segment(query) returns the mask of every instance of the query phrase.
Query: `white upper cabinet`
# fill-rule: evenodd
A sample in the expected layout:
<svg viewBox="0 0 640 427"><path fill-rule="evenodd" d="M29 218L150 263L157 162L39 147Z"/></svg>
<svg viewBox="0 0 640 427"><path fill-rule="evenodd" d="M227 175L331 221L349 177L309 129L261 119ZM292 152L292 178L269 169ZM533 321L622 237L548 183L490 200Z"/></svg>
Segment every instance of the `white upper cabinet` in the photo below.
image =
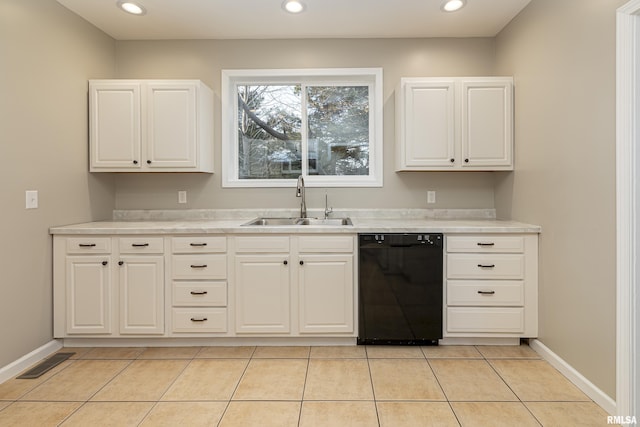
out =
<svg viewBox="0 0 640 427"><path fill-rule="evenodd" d="M198 80L90 80L90 172L213 172L213 95L211 89Z"/></svg>
<svg viewBox="0 0 640 427"><path fill-rule="evenodd" d="M402 78L396 90L396 171L479 170L513 170L513 79L509 77L488 77L466 78Z"/></svg>

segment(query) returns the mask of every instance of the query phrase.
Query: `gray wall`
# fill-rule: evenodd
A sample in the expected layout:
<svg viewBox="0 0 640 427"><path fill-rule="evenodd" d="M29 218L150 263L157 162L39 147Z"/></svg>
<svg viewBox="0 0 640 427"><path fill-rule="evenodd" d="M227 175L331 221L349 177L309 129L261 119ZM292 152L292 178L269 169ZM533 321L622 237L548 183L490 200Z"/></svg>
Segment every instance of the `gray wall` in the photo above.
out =
<svg viewBox="0 0 640 427"><path fill-rule="evenodd" d="M91 77L111 77L115 71L115 45L114 41L52 0L0 0L0 193L3 197L0 228L3 243L0 247L0 341L0 366L4 366L52 340L52 245L48 230L49 226L108 218L114 205L115 188L112 177L88 174L87 115L87 79ZM39 190L39 210L25 210L25 190Z"/></svg>
<svg viewBox="0 0 640 427"><path fill-rule="evenodd" d="M616 302L615 129L615 9L626 1L576 0L534 0L496 39L497 73L514 74L516 89L516 169L514 173L496 175L496 206L499 215L542 225L543 232L540 239L540 340L607 394L615 397Z"/></svg>
<svg viewBox="0 0 640 427"><path fill-rule="evenodd" d="M141 41L117 43L117 78L202 78L215 92L215 174L140 175L124 174L117 177L117 209L243 208L296 208L298 204L293 188L267 189L225 189L221 187L220 83L222 69L247 68L383 67L384 79L384 187L365 189L327 189L330 201L335 208L428 208L494 208L492 173L473 172L465 173L394 173L394 90L401 76L491 75L494 65L494 38L478 38L474 39L411 39L281 40ZM308 188L308 208L323 207L325 189ZM177 190L187 190L189 202L186 206L177 204ZM437 191L437 204L426 205L426 189Z"/></svg>

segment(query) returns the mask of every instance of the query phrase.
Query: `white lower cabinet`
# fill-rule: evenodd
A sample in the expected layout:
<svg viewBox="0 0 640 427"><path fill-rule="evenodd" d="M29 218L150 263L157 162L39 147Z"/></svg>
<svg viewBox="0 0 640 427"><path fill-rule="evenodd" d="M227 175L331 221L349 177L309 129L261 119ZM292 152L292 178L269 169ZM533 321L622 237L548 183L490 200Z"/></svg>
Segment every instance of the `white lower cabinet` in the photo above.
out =
<svg viewBox="0 0 640 427"><path fill-rule="evenodd" d="M290 281L289 254L283 254L273 255L261 254L255 255L237 255L235 261L235 285L236 301L235 305L236 333L289 333L291 329L290 296Z"/></svg>
<svg viewBox="0 0 640 427"><path fill-rule="evenodd" d="M112 312L112 285L111 278L110 253L105 255L67 256L65 261L63 274L65 286L58 292L63 294L62 301L65 307L63 322L56 337L63 336L67 334L110 334L112 330L111 320Z"/></svg>
<svg viewBox="0 0 640 427"><path fill-rule="evenodd" d="M156 256L122 256L118 262L119 270L119 294L120 334L164 334L164 255Z"/></svg>
<svg viewBox="0 0 640 427"><path fill-rule="evenodd" d="M227 290L228 286L227 277L227 236L176 236L171 238L170 270L171 318L170 336L201 336L205 334L216 336L225 335L228 329Z"/></svg>
<svg viewBox="0 0 640 427"><path fill-rule="evenodd" d="M293 236L235 236L235 310L236 334L269 334L293 336L312 334L327 336L354 336L354 270L353 263L354 235Z"/></svg>
<svg viewBox="0 0 640 427"><path fill-rule="evenodd" d="M354 332L353 263L353 255L349 254L330 255L304 254L300 256L298 272L299 306L299 325L301 333L350 333Z"/></svg>
<svg viewBox="0 0 640 427"><path fill-rule="evenodd" d="M94 236L72 237L54 236L54 338L79 336L162 335L165 331L164 313L165 309L164 292L164 257L163 238L143 236L133 238Z"/></svg>
<svg viewBox="0 0 640 427"><path fill-rule="evenodd" d="M472 337L536 337L538 302L537 294L538 268L538 236L534 234L525 235L448 235L446 241L446 297L444 337L467 338Z"/></svg>

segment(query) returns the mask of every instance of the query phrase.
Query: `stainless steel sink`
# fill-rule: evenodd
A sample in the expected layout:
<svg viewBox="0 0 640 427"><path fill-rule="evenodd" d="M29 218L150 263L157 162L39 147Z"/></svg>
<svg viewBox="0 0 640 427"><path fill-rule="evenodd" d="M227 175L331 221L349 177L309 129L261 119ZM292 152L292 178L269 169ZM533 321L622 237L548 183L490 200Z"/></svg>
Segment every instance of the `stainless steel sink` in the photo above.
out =
<svg viewBox="0 0 640 427"><path fill-rule="evenodd" d="M244 226L288 226L295 225L300 218L266 218L260 217L241 225Z"/></svg>
<svg viewBox="0 0 640 427"><path fill-rule="evenodd" d="M260 217L243 224L241 226L311 226L309 225L318 226L349 226L353 225L350 218L330 218L326 219L310 218L270 218Z"/></svg>
<svg viewBox="0 0 640 427"><path fill-rule="evenodd" d="M349 226L353 225L350 218L331 218L325 219L307 218L303 218L298 221L297 225L315 225L338 226Z"/></svg>

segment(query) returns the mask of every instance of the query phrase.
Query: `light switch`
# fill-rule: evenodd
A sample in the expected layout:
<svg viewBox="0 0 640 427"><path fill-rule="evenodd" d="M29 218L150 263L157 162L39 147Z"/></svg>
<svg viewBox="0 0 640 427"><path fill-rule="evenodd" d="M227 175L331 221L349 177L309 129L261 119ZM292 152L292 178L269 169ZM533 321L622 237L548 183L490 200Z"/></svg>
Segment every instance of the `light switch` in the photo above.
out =
<svg viewBox="0 0 640 427"><path fill-rule="evenodd" d="M26 209L34 209L38 208L38 191L36 190L27 190L25 194L26 202Z"/></svg>

